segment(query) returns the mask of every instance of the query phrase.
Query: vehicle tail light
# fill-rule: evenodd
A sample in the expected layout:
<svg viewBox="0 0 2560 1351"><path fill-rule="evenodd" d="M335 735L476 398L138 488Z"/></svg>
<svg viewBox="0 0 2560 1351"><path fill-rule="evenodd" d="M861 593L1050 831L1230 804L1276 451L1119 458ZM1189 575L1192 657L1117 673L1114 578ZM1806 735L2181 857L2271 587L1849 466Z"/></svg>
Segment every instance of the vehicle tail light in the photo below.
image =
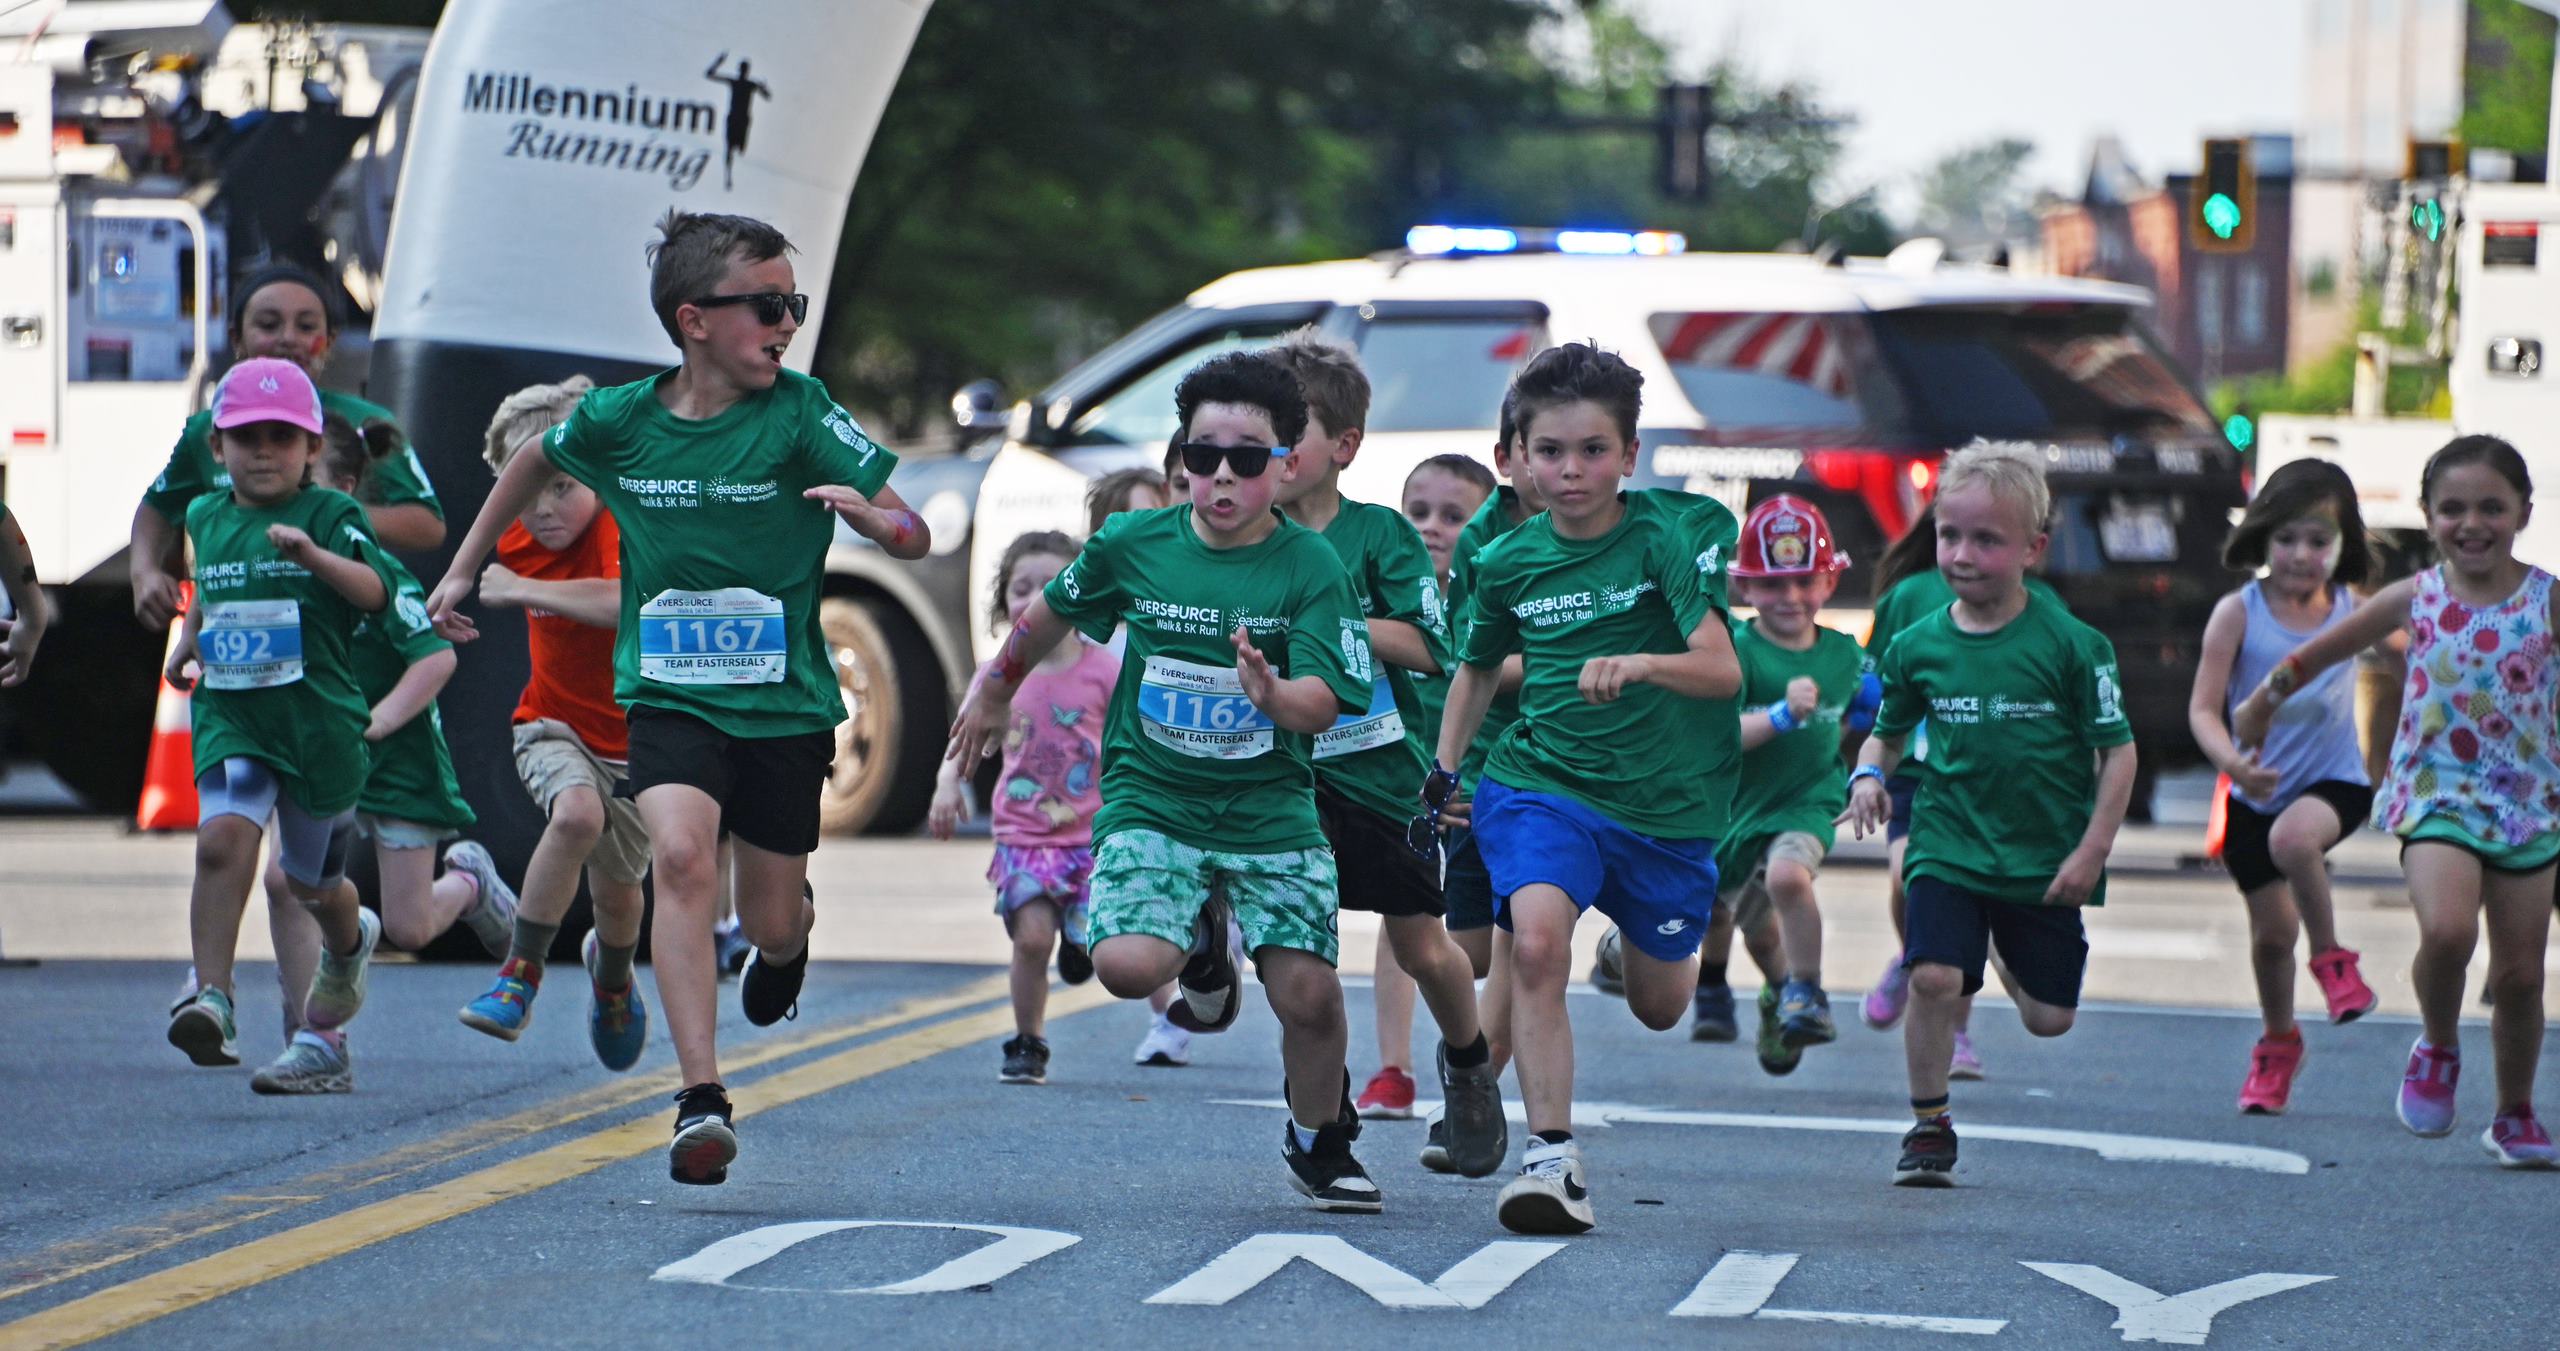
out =
<svg viewBox="0 0 2560 1351"><path fill-rule="evenodd" d="M1897 539L1909 528L1919 509L1933 494L1939 468L1934 461L1904 458L1889 452L1863 449L1816 449L1804 454L1805 471L1819 484L1831 490L1857 493L1886 539Z"/></svg>

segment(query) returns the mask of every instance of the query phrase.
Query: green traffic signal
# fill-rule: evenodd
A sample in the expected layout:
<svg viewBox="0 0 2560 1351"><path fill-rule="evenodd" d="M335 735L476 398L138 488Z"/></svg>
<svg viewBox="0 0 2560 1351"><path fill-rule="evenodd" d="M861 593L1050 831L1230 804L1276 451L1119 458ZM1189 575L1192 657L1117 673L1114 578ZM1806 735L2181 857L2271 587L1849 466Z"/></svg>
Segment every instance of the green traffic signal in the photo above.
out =
<svg viewBox="0 0 2560 1351"><path fill-rule="evenodd" d="M2201 219L2218 239L2228 240L2234 237L2242 222L2242 211L2237 202L2228 194L2217 192L2206 198L2201 207Z"/></svg>
<svg viewBox="0 0 2560 1351"><path fill-rule="evenodd" d="M2224 421L2223 430L2227 439L2236 450L2248 451L2254 443L2254 422L2247 414L2235 412Z"/></svg>
<svg viewBox="0 0 2560 1351"><path fill-rule="evenodd" d="M2425 198L2412 203L2410 214L2411 227L2418 230L2429 244L2442 240L2448 217L2441 202L2434 198Z"/></svg>

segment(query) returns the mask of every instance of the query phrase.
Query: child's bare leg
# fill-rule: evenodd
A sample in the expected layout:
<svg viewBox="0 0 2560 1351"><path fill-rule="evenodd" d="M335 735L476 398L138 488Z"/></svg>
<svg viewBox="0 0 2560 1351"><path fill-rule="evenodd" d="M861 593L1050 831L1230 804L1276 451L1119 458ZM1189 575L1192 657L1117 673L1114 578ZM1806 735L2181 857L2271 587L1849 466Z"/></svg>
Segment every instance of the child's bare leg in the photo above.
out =
<svg viewBox="0 0 2560 1351"><path fill-rule="evenodd" d="M2251 956L2266 1037L2281 1039L2294 1035L2295 951L2301 923L2286 883L2278 880L2244 894L2251 927Z"/></svg>
<svg viewBox="0 0 2560 1351"><path fill-rule="evenodd" d="M1566 999L1572 932L1581 911L1562 889L1536 883L1511 895L1507 907L1512 922L1513 1022L1515 1066L1531 1132L1570 1132L1575 1063L1573 1040Z"/></svg>
<svg viewBox="0 0 2560 1351"><path fill-rule="evenodd" d="M2530 1102L2545 1032L2543 1001L2545 951L2553 915L2553 868L2529 874L2490 873L2485 880L2485 908L2488 926L2489 966L2487 981L2493 1000L2492 1031L2499 1110L2511 1110Z"/></svg>
<svg viewBox="0 0 2560 1351"><path fill-rule="evenodd" d="M1510 1064L1514 1053L1512 1031L1514 1006L1512 941L1509 933L1498 928L1488 928L1489 939L1488 970L1479 1004L1490 1054L1489 1063L1496 1077Z"/></svg>
<svg viewBox="0 0 2560 1351"><path fill-rule="evenodd" d="M1178 993L1177 987L1169 978L1147 991L1145 997L1152 1011L1158 1015L1163 1015L1171 1005ZM1105 987L1120 997L1127 998L1135 996L1122 993L1105 978ZM1174 969L1178 975L1180 963Z"/></svg>
<svg viewBox="0 0 2560 1351"><path fill-rule="evenodd" d="M411 951L423 948L455 923L477 900L477 887L469 876L454 871L436 877L434 848L393 848L376 839L376 856L381 892L381 914L384 938L394 947Z"/></svg>
<svg viewBox="0 0 2560 1351"><path fill-rule="evenodd" d="M1787 953L1783 947L1780 927L1772 916L1763 913L1742 935L1745 949L1768 986L1781 986L1790 974Z"/></svg>
<svg viewBox="0 0 2560 1351"><path fill-rule="evenodd" d="M1678 961L1667 961L1651 956L1624 938L1622 931L1620 953L1628 1007L1642 1025L1658 1032L1676 1027L1689 1011L1698 981L1698 959L1695 953Z"/></svg>
<svg viewBox="0 0 2560 1351"><path fill-rule="evenodd" d="M1050 961L1058 938L1060 919L1055 902L1039 898L1024 903L1004 917L1011 938L1010 995L1018 1034L1045 1038L1045 1013L1050 989Z"/></svg>
<svg viewBox="0 0 2560 1351"><path fill-rule="evenodd" d="M640 941L646 899L639 884L606 877L589 869L588 882L599 946L605 948L634 948Z"/></svg>
<svg viewBox="0 0 2560 1351"><path fill-rule="evenodd" d="M2423 840L2410 843L2403 853L2404 870L2419 928L2419 946L2412 965L2412 982L2419 1004L2427 1042L2438 1049L2456 1050L2463 992L2469 963L2477 944L2485 868L2477 857L2453 845Z"/></svg>
<svg viewBox="0 0 2560 1351"><path fill-rule="evenodd" d="M1403 970L1411 973L1411 980L1430 1009L1443 1039L1453 1047L1471 1046L1481 1034L1472 967L1437 916L1413 915L1386 918L1382 931L1392 949L1390 955ZM1410 1003L1404 1017L1406 1059L1398 1063L1410 1066Z"/></svg>
<svg viewBox="0 0 2560 1351"><path fill-rule="evenodd" d="M280 866L270 860L263 877L271 944L275 953L286 1037L308 1027L303 1007L320 959L321 943L319 927L291 891Z"/></svg>
<svg viewBox="0 0 2560 1351"><path fill-rule="evenodd" d="M1814 873L1794 858L1780 857L1769 860L1764 876L1783 950L1784 975L1821 986L1824 936L1816 895Z"/></svg>
<svg viewBox="0 0 2560 1351"><path fill-rule="evenodd" d="M1418 991L1414 977L1398 962L1391 930L1383 925L1377 937L1373 971L1373 1002L1381 1067L1393 1067L1410 1071L1414 1064L1412 1026Z"/></svg>
<svg viewBox="0 0 2560 1351"><path fill-rule="evenodd" d="M1329 1125L1341 1118L1346 1084L1347 1026L1338 976L1333 966L1312 953L1265 944L1256 954L1265 993L1282 1029L1281 1048L1287 1081L1289 1109L1296 1124L1307 1129Z"/></svg>
<svg viewBox="0 0 2560 1351"><path fill-rule="evenodd" d="M1719 905L1714 908L1708 929L1702 941L1700 955L1700 979L1716 985L1726 984L1725 974L1736 931L1736 921L1732 907Z"/></svg>
<svg viewBox="0 0 2560 1351"><path fill-rule="evenodd" d="M551 801L548 822L527 864L519 892L519 918L556 928L562 923L573 904L581 868L602 839L607 820L605 803L594 789L580 785L558 792ZM630 940L637 942L636 928Z"/></svg>
<svg viewBox="0 0 2560 1351"><path fill-rule="evenodd" d="M1905 1032L1906 1066L1911 1098L1916 1103L1945 1101L1948 1093L1949 1071L1960 1010L1970 1001L1962 992L1963 975L1956 967L1936 962L1920 962L1911 967Z"/></svg>
<svg viewBox="0 0 2560 1351"><path fill-rule="evenodd" d="M717 878L719 804L701 789L676 782L650 786L640 794L639 805L651 842L656 908L652 930L655 943L655 974L661 1010L677 1053L682 1083L691 1086L720 1080L716 1051L717 982L711 931L719 882Z"/></svg>
<svg viewBox="0 0 2560 1351"><path fill-rule="evenodd" d="M233 993L237 938L256 870L263 825L240 816L225 814L206 819L198 828L189 912L191 954L199 987Z"/></svg>
<svg viewBox="0 0 2560 1351"><path fill-rule="evenodd" d="M2345 831L2334 808L2321 798L2306 795L2285 808L2270 828L2269 853L2290 888L2293 907L2310 942L2310 955L2316 957L2338 948L2326 852L2341 839Z"/></svg>

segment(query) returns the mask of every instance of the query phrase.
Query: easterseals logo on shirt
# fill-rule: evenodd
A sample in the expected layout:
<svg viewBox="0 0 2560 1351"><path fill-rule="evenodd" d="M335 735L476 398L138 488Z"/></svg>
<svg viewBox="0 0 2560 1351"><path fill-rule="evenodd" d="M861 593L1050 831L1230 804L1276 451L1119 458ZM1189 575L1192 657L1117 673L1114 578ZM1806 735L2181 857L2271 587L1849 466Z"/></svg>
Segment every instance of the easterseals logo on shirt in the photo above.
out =
<svg viewBox="0 0 2560 1351"><path fill-rule="evenodd" d="M759 482L733 482L723 478L715 478L710 483L707 494L716 504L743 505L776 500L780 494L778 482L770 479Z"/></svg>

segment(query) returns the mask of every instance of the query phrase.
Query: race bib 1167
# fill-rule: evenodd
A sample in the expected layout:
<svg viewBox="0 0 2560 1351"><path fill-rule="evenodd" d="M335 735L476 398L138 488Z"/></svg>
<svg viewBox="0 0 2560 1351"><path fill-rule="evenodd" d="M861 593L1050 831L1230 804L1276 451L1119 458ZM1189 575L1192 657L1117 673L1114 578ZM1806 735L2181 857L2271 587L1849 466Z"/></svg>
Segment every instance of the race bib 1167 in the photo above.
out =
<svg viewBox="0 0 2560 1351"><path fill-rule="evenodd" d="M786 678L787 644L781 601L748 588L736 587L704 592L666 590L639 606L639 671L644 678L668 684L697 685L777 683Z"/></svg>

